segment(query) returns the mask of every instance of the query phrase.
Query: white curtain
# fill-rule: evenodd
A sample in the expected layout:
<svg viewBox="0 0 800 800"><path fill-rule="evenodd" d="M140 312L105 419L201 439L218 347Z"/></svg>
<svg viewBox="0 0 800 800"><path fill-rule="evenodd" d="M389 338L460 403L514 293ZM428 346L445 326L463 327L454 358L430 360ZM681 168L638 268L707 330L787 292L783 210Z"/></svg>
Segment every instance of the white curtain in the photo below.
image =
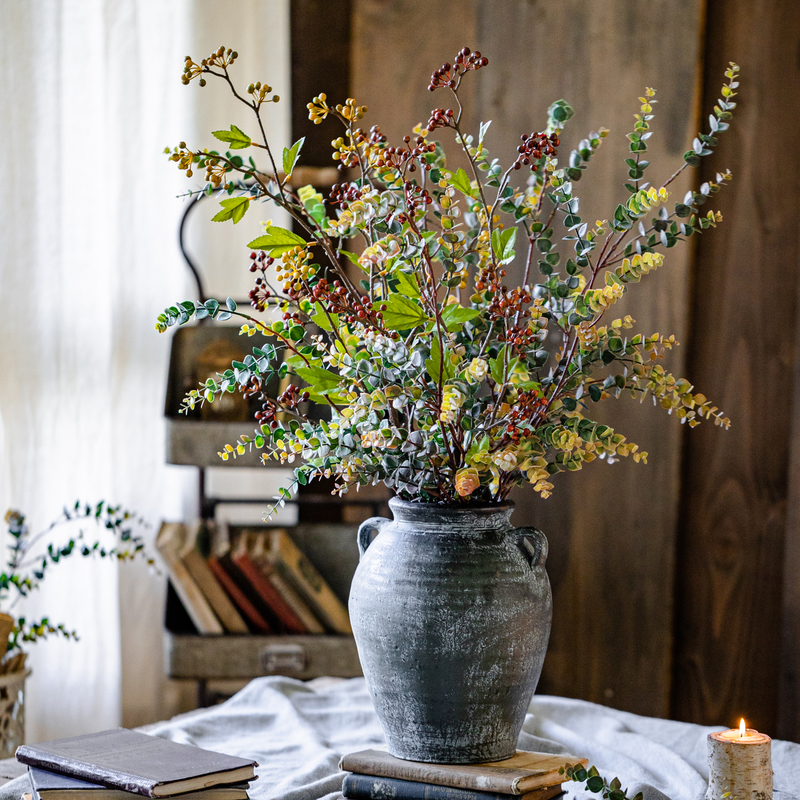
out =
<svg viewBox="0 0 800 800"><path fill-rule="evenodd" d="M271 80L288 99L288 0L61 0L0 0L0 160L4 197L0 219L0 501L24 511L35 527L45 526L64 504L78 498L111 500L134 508L151 523L151 540L161 520L186 518L194 514L196 470L165 465L163 410L170 336L154 333L154 317L167 305L194 295L176 245L177 222L184 205L175 197L188 187L185 179L161 152L182 139L211 147L208 129L229 125L221 87L183 87L179 81L185 54L198 59L222 44L241 50L243 80ZM161 663L164 575L151 575L146 568L76 558L54 570L24 611L78 628L79 643L50 640L30 648L33 673L26 696L29 742L165 717L173 709ZM197 255L213 249L202 225L191 236ZM247 254L238 251L227 264L208 264L210 270L241 270ZM289 105L274 120L280 147L285 143ZM219 104L219 114L197 113L198 103ZM226 276L212 275L212 284L224 288Z"/></svg>

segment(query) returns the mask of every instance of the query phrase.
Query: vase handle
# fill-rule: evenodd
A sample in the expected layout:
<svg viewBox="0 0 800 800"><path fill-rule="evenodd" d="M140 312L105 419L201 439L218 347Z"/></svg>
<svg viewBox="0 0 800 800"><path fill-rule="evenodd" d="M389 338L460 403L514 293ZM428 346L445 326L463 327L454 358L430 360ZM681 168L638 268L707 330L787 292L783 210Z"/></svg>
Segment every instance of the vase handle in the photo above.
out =
<svg viewBox="0 0 800 800"><path fill-rule="evenodd" d="M359 560L363 557L366 551L373 539L373 533L379 533L381 528L392 520L381 517L372 517L362 522L359 527L357 535L357 540L359 552Z"/></svg>
<svg viewBox="0 0 800 800"><path fill-rule="evenodd" d="M515 532L518 537L518 543L532 568L538 566L543 566L547 558L549 547L547 539L541 531L532 527L518 528Z"/></svg>

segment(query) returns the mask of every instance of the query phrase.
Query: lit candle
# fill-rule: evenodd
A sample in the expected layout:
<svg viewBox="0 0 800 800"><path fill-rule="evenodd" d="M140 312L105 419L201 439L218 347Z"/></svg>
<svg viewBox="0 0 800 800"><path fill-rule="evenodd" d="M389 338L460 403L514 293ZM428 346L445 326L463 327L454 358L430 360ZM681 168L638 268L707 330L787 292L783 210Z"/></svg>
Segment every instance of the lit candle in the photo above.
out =
<svg viewBox="0 0 800 800"><path fill-rule="evenodd" d="M743 718L739 728L708 734L709 785L705 800L772 800L772 791L771 738L767 735L746 727Z"/></svg>

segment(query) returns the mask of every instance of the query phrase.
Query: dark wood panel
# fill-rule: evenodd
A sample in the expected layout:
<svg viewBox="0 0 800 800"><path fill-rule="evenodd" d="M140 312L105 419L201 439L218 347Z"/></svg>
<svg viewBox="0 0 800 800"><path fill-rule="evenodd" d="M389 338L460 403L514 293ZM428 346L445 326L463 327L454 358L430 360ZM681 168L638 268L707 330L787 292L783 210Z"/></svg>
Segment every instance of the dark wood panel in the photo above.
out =
<svg viewBox="0 0 800 800"><path fill-rule="evenodd" d="M699 240L697 256L690 373L733 419L733 428L726 434L700 427L687 436L684 494L680 532L676 666L673 714L681 719L726 725L745 715L748 723L768 732L775 732L780 651L782 583L797 306L798 220L800 213L800 169L795 150L800 137L800 110L797 99L800 4L745 0L708 0L704 94L710 100L717 98L723 70L730 59L742 66L742 83L734 128L722 141L717 160L703 167L704 177L712 177L714 168L730 167L735 179L730 189L712 203L725 214L724 229Z"/></svg>
<svg viewBox="0 0 800 800"><path fill-rule="evenodd" d="M307 103L321 92L327 93L330 103L342 103L347 99L350 83L350 54L351 0L342 0L332 3L327 0L291 0L291 79L292 137L294 141L302 137L306 138L303 148L303 164L317 166L330 166L336 163L332 161L330 141L341 134L341 129L335 120L326 120L317 126L308 119Z"/></svg>

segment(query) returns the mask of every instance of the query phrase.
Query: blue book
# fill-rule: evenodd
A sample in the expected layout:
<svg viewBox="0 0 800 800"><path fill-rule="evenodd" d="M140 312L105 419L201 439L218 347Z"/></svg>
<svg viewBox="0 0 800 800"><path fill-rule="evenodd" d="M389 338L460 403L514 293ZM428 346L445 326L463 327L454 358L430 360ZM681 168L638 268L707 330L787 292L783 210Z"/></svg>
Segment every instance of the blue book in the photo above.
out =
<svg viewBox="0 0 800 800"><path fill-rule="evenodd" d="M350 773L344 778L342 790L343 796L352 800L550 800L564 793L561 784L551 786L516 795L494 792L486 792L387 777Z"/></svg>

